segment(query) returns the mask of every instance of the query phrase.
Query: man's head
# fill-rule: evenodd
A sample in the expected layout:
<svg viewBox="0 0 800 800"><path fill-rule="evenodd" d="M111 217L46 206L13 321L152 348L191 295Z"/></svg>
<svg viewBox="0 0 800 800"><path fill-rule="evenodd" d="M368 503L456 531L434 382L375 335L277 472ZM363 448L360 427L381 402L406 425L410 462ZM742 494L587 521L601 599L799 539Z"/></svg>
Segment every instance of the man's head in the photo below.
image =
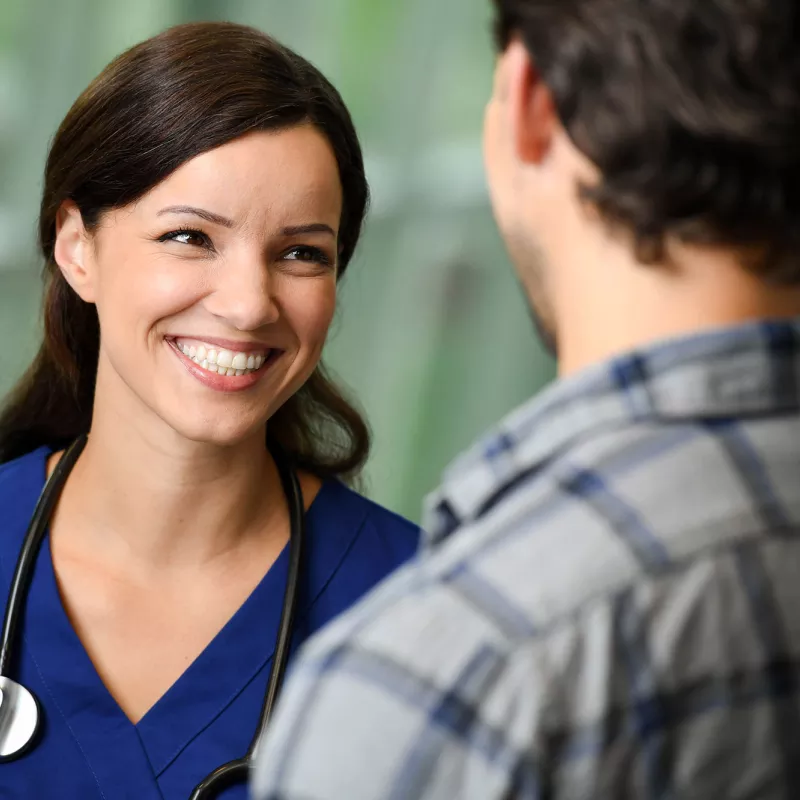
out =
<svg viewBox="0 0 800 800"><path fill-rule="evenodd" d="M694 327L732 322L742 317L800 314L800 7L795 0L494 0L499 51L493 96L486 110L485 153L495 214L532 305L548 331L557 337L560 351L571 336L585 352L587 337L604 337L603 323L636 329L613 331L598 352L572 355L570 369L619 348L685 330L701 311Z"/></svg>

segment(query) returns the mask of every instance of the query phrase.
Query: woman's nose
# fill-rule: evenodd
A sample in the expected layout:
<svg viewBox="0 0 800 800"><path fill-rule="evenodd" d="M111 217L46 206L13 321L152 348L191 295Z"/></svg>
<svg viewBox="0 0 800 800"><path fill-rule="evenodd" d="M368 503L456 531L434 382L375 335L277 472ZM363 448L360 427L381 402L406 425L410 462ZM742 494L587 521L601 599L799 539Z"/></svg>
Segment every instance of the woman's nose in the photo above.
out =
<svg viewBox="0 0 800 800"><path fill-rule="evenodd" d="M254 330L276 321L279 316L279 308L274 295L274 285L266 259L262 256L251 255L246 257L240 256L235 262L227 261L216 277L216 284L212 293L207 299L206 306L211 313L226 320L230 326L239 330Z"/></svg>

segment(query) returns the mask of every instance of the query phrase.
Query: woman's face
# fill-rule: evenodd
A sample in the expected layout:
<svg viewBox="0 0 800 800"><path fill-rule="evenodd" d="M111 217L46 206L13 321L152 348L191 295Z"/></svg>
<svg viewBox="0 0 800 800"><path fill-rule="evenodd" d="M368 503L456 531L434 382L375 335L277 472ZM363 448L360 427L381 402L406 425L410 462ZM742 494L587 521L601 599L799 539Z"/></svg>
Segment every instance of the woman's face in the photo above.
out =
<svg viewBox="0 0 800 800"><path fill-rule="evenodd" d="M326 137L308 125L280 131L253 133L190 160L133 205L107 213L91 236L85 233L75 208L64 208L60 215L56 257L66 276L82 298L97 305L101 335L96 406L112 408L128 417L139 412L155 417L188 440L226 445L262 432L267 419L308 379L318 363L335 308L338 235L343 196L336 160Z"/></svg>

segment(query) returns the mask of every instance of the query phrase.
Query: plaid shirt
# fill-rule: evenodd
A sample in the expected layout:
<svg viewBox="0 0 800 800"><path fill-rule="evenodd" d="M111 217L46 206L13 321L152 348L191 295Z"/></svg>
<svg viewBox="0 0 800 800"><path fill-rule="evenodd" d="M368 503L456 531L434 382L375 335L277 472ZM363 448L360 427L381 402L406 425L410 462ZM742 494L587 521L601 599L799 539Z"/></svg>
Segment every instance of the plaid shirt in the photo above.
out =
<svg viewBox="0 0 800 800"><path fill-rule="evenodd" d="M294 670L273 726L262 747L254 785L257 800L361 800L415 798L594 800L632 798L711 800L800 799L800 320L753 324L669 342L619 358L554 385L454 465L427 509L430 540L422 555L312 642Z"/></svg>

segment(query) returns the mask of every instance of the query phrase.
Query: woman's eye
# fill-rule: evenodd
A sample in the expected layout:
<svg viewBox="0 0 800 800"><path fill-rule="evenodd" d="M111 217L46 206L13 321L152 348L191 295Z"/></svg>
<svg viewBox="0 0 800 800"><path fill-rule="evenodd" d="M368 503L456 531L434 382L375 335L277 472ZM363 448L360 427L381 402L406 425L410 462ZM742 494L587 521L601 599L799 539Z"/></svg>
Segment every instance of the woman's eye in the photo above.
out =
<svg viewBox="0 0 800 800"><path fill-rule="evenodd" d="M308 263L316 263L327 266L331 264L331 259L324 251L319 248L311 246L298 246L290 249L284 254L284 258L288 260L302 261Z"/></svg>
<svg viewBox="0 0 800 800"><path fill-rule="evenodd" d="M181 244L207 249L211 249L212 245L210 240L204 233L194 230L176 230L165 234L158 238L160 242L172 241Z"/></svg>

